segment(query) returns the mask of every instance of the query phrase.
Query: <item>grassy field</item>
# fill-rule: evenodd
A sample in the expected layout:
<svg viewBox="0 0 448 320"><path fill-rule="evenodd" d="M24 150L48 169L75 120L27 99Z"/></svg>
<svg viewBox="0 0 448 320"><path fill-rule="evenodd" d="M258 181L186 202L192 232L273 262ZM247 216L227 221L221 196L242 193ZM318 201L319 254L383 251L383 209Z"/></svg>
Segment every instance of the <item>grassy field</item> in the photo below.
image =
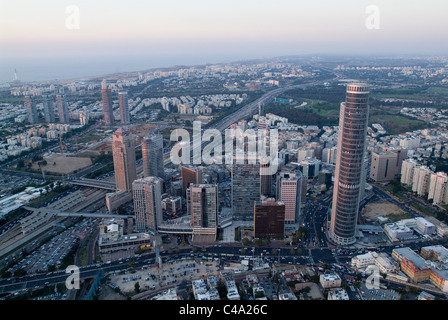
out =
<svg viewBox="0 0 448 320"><path fill-rule="evenodd" d="M77 141L79 143L85 143L89 142L101 140L99 139L104 138L104 135L102 135L95 133L89 133L85 135L82 135L84 136L78 138Z"/></svg>
<svg viewBox="0 0 448 320"><path fill-rule="evenodd" d="M0 97L0 103L16 103L23 104L24 100L24 98L22 97Z"/></svg>
<svg viewBox="0 0 448 320"><path fill-rule="evenodd" d="M387 218L392 222L395 222L404 219L408 219L414 217L410 214L405 212L403 212L400 214L392 213L388 215L387 214Z"/></svg>
<svg viewBox="0 0 448 320"><path fill-rule="evenodd" d="M44 171L49 173L64 174L68 174L73 172L87 167L93 164L90 158L72 157L68 157L61 155L54 154L44 159L47 161L47 165L41 167ZM40 168L37 163L33 163L32 169L39 170Z"/></svg>
<svg viewBox="0 0 448 320"><path fill-rule="evenodd" d="M448 96L448 88L442 87L431 87L427 88L399 88L379 90L371 94L371 98L380 99L384 99L391 98L408 100L423 101L431 101L435 99L442 99L446 101L446 97Z"/></svg>
<svg viewBox="0 0 448 320"><path fill-rule="evenodd" d="M288 119L293 123L305 125L312 124L320 126L325 125L337 125L339 120L340 104L345 98L345 92L343 87L338 86L330 88L312 88L305 90L289 90L281 97L287 99L292 99L296 101L293 105L271 102L265 106L265 111L290 118ZM430 88L398 88L377 90L371 94L372 99L369 120L369 124L378 123L382 125L390 135L397 134L409 131L426 128L428 124L421 120L405 117L400 114L401 106L384 106L382 102L374 100L376 99L390 98L397 98L421 101L445 101L448 94L448 88L438 87L432 87ZM304 102L308 103L304 106L299 106Z"/></svg>
<svg viewBox="0 0 448 320"><path fill-rule="evenodd" d="M378 123L382 125L386 130L390 134L397 134L409 131L413 131L427 127L427 124L423 121L415 119L411 119L397 114L374 113L369 116L369 125L374 123Z"/></svg>
<svg viewBox="0 0 448 320"><path fill-rule="evenodd" d="M305 99L305 100L308 104L301 108L312 110L314 113L324 117L337 118L339 117L339 104L331 103L329 103L325 101L315 100L311 100Z"/></svg>
<svg viewBox="0 0 448 320"><path fill-rule="evenodd" d="M448 88L440 87L432 87L428 89L428 92L431 94L443 95L448 96Z"/></svg>
<svg viewBox="0 0 448 320"><path fill-rule="evenodd" d="M436 216L436 212L432 209L421 205L417 203L414 203L410 205L412 207L427 215L432 216Z"/></svg>

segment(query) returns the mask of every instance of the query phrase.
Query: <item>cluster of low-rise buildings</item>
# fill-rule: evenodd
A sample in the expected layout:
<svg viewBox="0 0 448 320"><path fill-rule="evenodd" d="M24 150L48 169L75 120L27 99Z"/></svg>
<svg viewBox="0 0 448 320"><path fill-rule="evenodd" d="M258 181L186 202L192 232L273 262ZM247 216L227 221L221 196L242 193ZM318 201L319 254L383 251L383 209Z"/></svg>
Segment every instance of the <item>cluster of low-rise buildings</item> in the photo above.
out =
<svg viewBox="0 0 448 320"><path fill-rule="evenodd" d="M443 292L448 292L448 250L443 246L437 245L435 246L430 246L422 247L419 254L408 247L399 248L395 248L392 253L392 257L400 264L400 270L412 281L418 283L429 282L435 286Z"/></svg>
<svg viewBox="0 0 448 320"><path fill-rule="evenodd" d="M448 250L443 246L437 245L421 247L419 254L408 247L398 247L393 250L391 256L385 253L369 252L353 257L351 261L351 266L359 272L371 273L372 268L378 268L379 272L393 279L403 282L418 283L430 283L445 293L448 292Z"/></svg>
<svg viewBox="0 0 448 320"><path fill-rule="evenodd" d="M214 275L209 275L206 280L204 279L192 280L192 291L194 295L195 300L220 300L220 297L217 288L218 281L218 277Z"/></svg>
<svg viewBox="0 0 448 320"><path fill-rule="evenodd" d="M327 300L349 300L349 296L345 289L341 287L342 283L341 277L336 273L324 273L319 276L319 282L324 290L328 290Z"/></svg>
<svg viewBox="0 0 448 320"><path fill-rule="evenodd" d="M418 217L410 219L404 219L397 221L393 223L385 223L383 226L384 231L390 241L394 242L399 241L405 241L419 238L416 233L421 236L426 237L432 237L437 236L442 237L446 235L448 229L447 225L432 217L426 219L422 217Z"/></svg>
<svg viewBox="0 0 448 320"><path fill-rule="evenodd" d="M35 198L40 197L42 193L47 193L46 189L41 189L33 187L26 187L25 190L16 194L0 199L0 217L28 203Z"/></svg>
<svg viewBox="0 0 448 320"><path fill-rule="evenodd" d="M448 124L448 109L426 108L413 108L405 107L400 110L400 114L410 117L419 119L420 120L428 122L441 127L446 127Z"/></svg>

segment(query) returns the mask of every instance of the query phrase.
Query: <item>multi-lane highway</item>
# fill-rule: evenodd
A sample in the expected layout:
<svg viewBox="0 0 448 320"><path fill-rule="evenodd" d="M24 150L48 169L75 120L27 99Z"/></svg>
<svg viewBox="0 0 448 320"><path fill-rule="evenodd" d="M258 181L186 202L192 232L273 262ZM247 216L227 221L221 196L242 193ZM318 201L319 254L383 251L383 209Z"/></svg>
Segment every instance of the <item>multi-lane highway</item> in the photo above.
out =
<svg viewBox="0 0 448 320"><path fill-rule="evenodd" d="M213 129L217 129L220 131L224 130L234 123L240 120L257 113L260 104L262 106L267 103L275 97L284 92L288 90L293 89L301 88L303 89L318 84L314 80L313 82L297 85L292 85L285 87L276 89L268 92L256 100L250 103L245 105L238 110L222 119L208 128ZM328 81L327 79L322 82Z"/></svg>
<svg viewBox="0 0 448 320"><path fill-rule="evenodd" d="M224 260L234 261L249 256L262 256L272 263L291 264L313 264L313 261L323 261L326 263L332 263L335 261L330 249L321 249L305 250L299 256L294 248L280 248L274 249L270 247L244 248L240 246L233 246L217 245L199 250L195 253L189 248L182 249L177 253L161 252L164 261L172 259L179 259L183 257L190 257L194 256L198 258L207 257L218 257ZM64 283L69 275L63 270L50 273L31 275L23 277L15 277L8 279L0 280L0 293L11 292L26 289L41 287L47 285L53 285L59 283ZM140 268L146 265L151 265L155 263L155 258L154 254L149 254L124 260L89 265L80 268L80 280L94 278L100 269L105 273L124 270L132 263L134 268Z"/></svg>

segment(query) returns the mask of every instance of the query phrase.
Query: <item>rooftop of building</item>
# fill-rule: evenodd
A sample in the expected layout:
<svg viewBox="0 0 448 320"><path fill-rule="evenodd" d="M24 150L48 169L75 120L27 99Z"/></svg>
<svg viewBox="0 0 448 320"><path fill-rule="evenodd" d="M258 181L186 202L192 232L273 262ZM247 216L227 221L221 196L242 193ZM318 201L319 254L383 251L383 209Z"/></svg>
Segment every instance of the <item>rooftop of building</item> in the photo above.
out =
<svg viewBox="0 0 448 320"><path fill-rule="evenodd" d="M349 297L345 289L339 288L341 289L334 289L329 291L328 296L329 294L329 299L338 300L349 300Z"/></svg>
<svg viewBox="0 0 448 320"><path fill-rule="evenodd" d="M431 246L421 247L426 251L431 251L438 254L438 257L440 261L444 262L448 262L448 249L441 245L433 245L435 246Z"/></svg>
<svg viewBox="0 0 448 320"><path fill-rule="evenodd" d="M338 274L334 273L325 273L327 274L322 274L320 277L322 281L336 281L341 280L340 276Z"/></svg>
<svg viewBox="0 0 448 320"><path fill-rule="evenodd" d="M402 248L396 248L392 251L394 251L403 258L408 260L410 261L416 266L420 269L424 269L429 267L428 264L425 259L424 259L409 247L404 247Z"/></svg>

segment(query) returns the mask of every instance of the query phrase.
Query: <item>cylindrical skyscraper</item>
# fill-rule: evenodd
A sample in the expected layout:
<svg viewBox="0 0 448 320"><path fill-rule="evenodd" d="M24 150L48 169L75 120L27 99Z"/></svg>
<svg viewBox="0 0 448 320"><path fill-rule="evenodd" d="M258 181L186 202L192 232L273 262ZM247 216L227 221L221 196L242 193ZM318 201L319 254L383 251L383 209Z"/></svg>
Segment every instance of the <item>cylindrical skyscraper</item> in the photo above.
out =
<svg viewBox="0 0 448 320"><path fill-rule="evenodd" d="M369 87L367 83L352 83L347 85L346 96L346 101L341 104L340 110L339 127L335 176L333 199L329 237L335 244L346 245L353 244L356 240L356 229L359 206L361 188L365 186L361 184L362 176L368 119L369 107L368 103Z"/></svg>

